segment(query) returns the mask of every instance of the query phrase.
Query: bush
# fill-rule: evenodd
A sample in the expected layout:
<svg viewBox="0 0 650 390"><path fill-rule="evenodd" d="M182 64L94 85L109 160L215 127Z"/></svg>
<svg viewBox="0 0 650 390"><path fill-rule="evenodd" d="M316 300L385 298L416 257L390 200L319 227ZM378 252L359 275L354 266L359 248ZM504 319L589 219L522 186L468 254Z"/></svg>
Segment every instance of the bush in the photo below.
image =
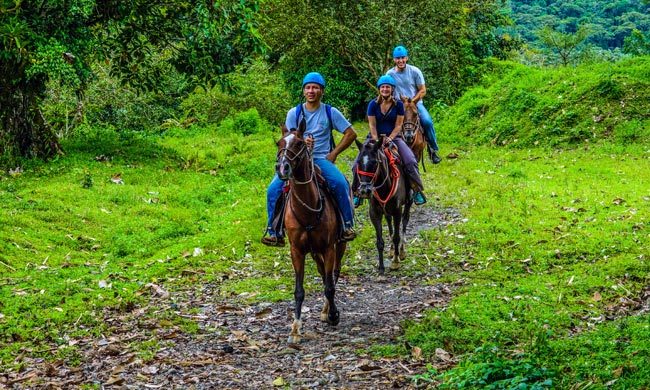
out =
<svg viewBox="0 0 650 390"><path fill-rule="evenodd" d="M247 135L255 134L260 132L269 130L270 126L261 118L258 112L254 107L245 111L237 113L226 118L219 125L221 131L224 131L230 133L239 133L246 136Z"/></svg>
<svg viewBox="0 0 650 390"><path fill-rule="evenodd" d="M287 111L291 105L291 100L279 74L271 71L265 62L259 60L246 67L239 67L236 72L224 76L223 84L210 88L197 88L182 101L181 106L186 119L195 118L200 125L215 124L236 113L254 108L259 117L270 123L280 126L284 122Z"/></svg>

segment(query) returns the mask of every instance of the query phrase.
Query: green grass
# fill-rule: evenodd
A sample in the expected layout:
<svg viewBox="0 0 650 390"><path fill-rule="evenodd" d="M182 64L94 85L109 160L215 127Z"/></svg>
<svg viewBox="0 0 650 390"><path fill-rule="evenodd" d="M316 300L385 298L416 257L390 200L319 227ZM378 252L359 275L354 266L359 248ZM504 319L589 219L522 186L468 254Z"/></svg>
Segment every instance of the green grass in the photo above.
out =
<svg viewBox="0 0 650 390"><path fill-rule="evenodd" d="M404 323L405 335L396 343L371 347L377 355L409 355L409 348L420 347L429 363L435 362L435 348L442 348L460 358L460 365L443 373L432 368L416 377L417 382L456 388L512 388L524 384L530 388L642 388L650 386L650 315L621 311L623 304L637 300L650 283L650 186L650 145L640 137L648 120L628 111L610 111L621 118L608 133L596 125L596 139L571 141L566 137L585 120L584 109L599 89L599 106L615 110L614 98L624 100L641 112L642 102L628 98L629 91L598 81L572 81L569 69L551 71L551 80L534 69L527 73L515 66L490 83L469 93L438 127L443 153L456 152L459 157L429 168L424 178L430 203L439 208L453 208L461 212L464 221L421 234L399 273L418 276L425 283L448 282L460 285L448 307ZM63 145L68 154L48 163L25 161L23 174L0 177L0 367L22 364L13 360L20 353L79 364L80 355L69 339L104 336L114 331L103 322L104 316L127 315L137 307L148 307L151 282L171 291L188 290L210 283L222 297L245 301L292 300L293 278L288 252L258 245L266 221L265 191L273 172L276 134L266 131L244 137L215 128L169 129L166 134L145 136L95 129ZM369 252L374 259L374 233L364 217L360 217L363 227L345 258L343 273L369 274L375 265L359 254ZM523 87L512 97L500 79L538 85L556 95L561 88L589 90L584 99L566 98L560 111L543 111L554 104L547 96ZM531 106L556 122L554 115L563 110L562 132L543 132L543 143L532 143ZM196 322L176 315L170 307L146 313L155 323L191 334L199 331ZM502 121L518 122L505 147L495 148L490 128ZM647 72L643 58L623 65L612 65L611 80ZM145 360L151 357L164 342L155 339L129 347ZM356 152L350 150L337 162L344 171ZM307 278L308 292L320 289L318 278ZM458 124L463 111L475 116L471 121ZM114 184L110 178L119 173L124 184ZM317 275L313 262L308 262L308 275ZM640 96L648 90L632 81ZM354 124L364 135L368 128L362 124ZM625 128L631 136L618 137Z"/></svg>
<svg viewBox="0 0 650 390"><path fill-rule="evenodd" d="M650 109L647 103L650 99L650 57L633 57L616 63L603 63L553 69L533 68L514 63L498 62L493 63L493 72L486 75L482 84L470 90L449 110L443 113L440 129L452 143L469 145L476 144L506 145L515 147L546 146L559 146L598 141L604 139L623 144L643 141L650 138Z"/></svg>

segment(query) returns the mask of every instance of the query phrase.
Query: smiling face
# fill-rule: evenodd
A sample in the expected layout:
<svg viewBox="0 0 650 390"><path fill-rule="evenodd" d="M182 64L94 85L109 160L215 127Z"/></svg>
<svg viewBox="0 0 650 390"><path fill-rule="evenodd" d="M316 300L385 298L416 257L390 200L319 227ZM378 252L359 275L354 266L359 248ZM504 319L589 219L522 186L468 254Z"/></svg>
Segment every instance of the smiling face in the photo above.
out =
<svg viewBox="0 0 650 390"><path fill-rule="evenodd" d="M408 59L407 55L403 57L395 57L394 60L395 65L399 71L403 71L405 69Z"/></svg>
<svg viewBox="0 0 650 390"><path fill-rule="evenodd" d="M303 94L305 98L308 103L312 103L319 102L323 95L323 88L319 84L313 83L306 83L303 88Z"/></svg>
<svg viewBox="0 0 650 390"><path fill-rule="evenodd" d="M379 91L380 95L384 98L389 98L393 93L393 88L391 85L387 84L382 84L381 86L380 84Z"/></svg>

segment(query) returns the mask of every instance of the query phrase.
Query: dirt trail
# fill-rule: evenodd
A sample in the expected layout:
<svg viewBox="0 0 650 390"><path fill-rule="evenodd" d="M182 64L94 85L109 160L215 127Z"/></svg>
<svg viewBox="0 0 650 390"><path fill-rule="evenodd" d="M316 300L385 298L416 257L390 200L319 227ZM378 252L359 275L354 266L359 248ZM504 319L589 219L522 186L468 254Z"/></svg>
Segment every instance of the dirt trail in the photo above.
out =
<svg viewBox="0 0 650 390"><path fill-rule="evenodd" d="M394 273L382 278L374 273L362 276L342 275L337 286L336 297L342 320L335 328L319 321L319 316L323 301L322 294L311 294L306 297L303 312L304 341L299 345L288 345L286 341L291 325L293 302L264 303L245 307L228 300L196 303L196 296L211 296L213 286L203 286L201 293L185 295L187 301L156 298L155 306L164 313L170 305L196 308L191 314L180 314L198 323L198 332L190 334L138 313L106 318L107 324L116 331L110 337L80 340L76 345L81 354L66 362L47 363L25 357L26 370L19 373L0 374L0 388L76 388L85 384L108 388L149 388L153 389L186 388L209 389L298 388L377 389L413 387L411 376L424 370L424 362L416 358L401 359L377 359L359 352L372 345L395 341L402 331L400 324L404 319L421 317L421 312L434 307L444 307L450 299L453 287L445 285L423 285L422 278L404 277ZM451 210L422 209L412 217L412 225L422 229L429 229L458 221L459 216ZM158 341L151 356L143 358L142 351L134 351L131 345L140 344L155 337ZM418 233L414 230L408 231L410 237ZM375 253L368 253L369 258L376 258Z"/></svg>

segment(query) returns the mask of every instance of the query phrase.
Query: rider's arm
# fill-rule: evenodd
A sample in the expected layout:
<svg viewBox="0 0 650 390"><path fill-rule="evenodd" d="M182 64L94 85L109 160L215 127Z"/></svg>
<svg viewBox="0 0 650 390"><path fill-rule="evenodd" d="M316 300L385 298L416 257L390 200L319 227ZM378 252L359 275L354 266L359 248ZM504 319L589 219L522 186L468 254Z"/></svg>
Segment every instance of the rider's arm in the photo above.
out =
<svg viewBox="0 0 650 390"><path fill-rule="evenodd" d="M403 121L404 121L404 115L397 115L395 125L395 127L389 136L392 141L394 139L401 134Z"/></svg>
<svg viewBox="0 0 650 390"><path fill-rule="evenodd" d="M368 116L369 129L371 136L373 140L377 140L378 139L378 135L376 127L376 117L374 116Z"/></svg>
<svg viewBox="0 0 650 390"><path fill-rule="evenodd" d="M413 103L417 104L426 94L426 86L423 84L417 86L418 90L417 94L412 98Z"/></svg>
<svg viewBox="0 0 650 390"><path fill-rule="evenodd" d="M343 133L343 137L339 143L326 157L329 161L334 162L340 153L349 147L354 141L358 137L356 132L351 125Z"/></svg>

